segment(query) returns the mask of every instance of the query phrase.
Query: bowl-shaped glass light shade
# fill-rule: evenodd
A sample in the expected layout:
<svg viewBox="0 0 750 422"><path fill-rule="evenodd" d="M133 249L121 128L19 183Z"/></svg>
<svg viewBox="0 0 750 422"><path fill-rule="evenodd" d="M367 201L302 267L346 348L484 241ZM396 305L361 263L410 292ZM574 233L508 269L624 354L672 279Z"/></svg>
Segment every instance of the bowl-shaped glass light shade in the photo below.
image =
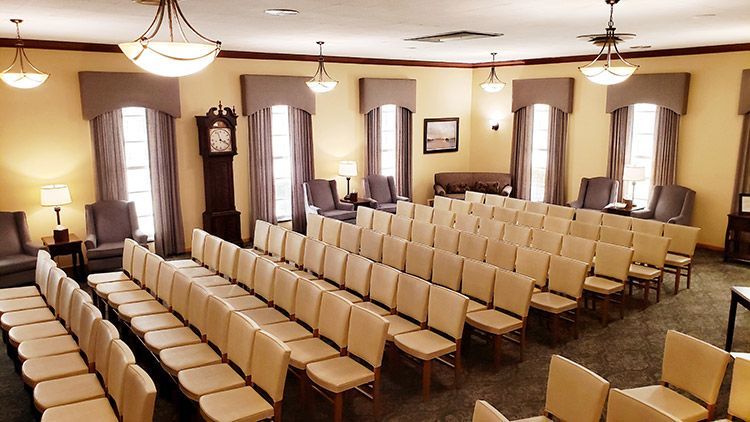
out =
<svg viewBox="0 0 750 422"><path fill-rule="evenodd" d="M590 81L602 85L613 85L623 82L629 78L638 68L637 66L629 66L625 65L619 66L610 66L606 64L606 60L601 63L595 63L591 65L579 68L582 74L587 77Z"/></svg>
<svg viewBox="0 0 750 422"><path fill-rule="evenodd" d="M8 72L0 74L0 78L6 84L15 88L24 89L30 89L35 88L43 84L48 78L50 74L30 72Z"/></svg>
<svg viewBox="0 0 750 422"><path fill-rule="evenodd" d="M187 76L198 72L210 65L218 55L220 48L214 44L191 43L181 42L147 42L136 41L132 42L119 44L120 49L135 64L148 72L162 76L171 77Z"/></svg>

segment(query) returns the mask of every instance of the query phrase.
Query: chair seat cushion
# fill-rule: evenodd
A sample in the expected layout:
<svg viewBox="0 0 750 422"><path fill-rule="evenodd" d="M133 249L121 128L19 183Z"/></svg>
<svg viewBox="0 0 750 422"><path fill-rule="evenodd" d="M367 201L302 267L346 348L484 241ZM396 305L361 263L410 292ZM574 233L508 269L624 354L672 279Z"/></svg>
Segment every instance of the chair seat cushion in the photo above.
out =
<svg viewBox="0 0 750 422"><path fill-rule="evenodd" d="M429 330L418 331L399 335L394 337L394 344L403 351L413 356L422 360L430 360L450 353L456 350L456 343L445 338Z"/></svg>
<svg viewBox="0 0 750 422"><path fill-rule="evenodd" d="M120 241L118 242L110 242L102 243L98 244L96 248L91 249L87 249L87 257L90 259L101 259L117 257L121 257L123 254L124 245L124 241Z"/></svg>
<svg viewBox="0 0 750 422"><path fill-rule="evenodd" d="M311 282L321 288L322 290L327 291L335 291L341 289L336 285L326 280L317 278L316 279L312 279Z"/></svg>
<svg viewBox="0 0 750 422"><path fill-rule="evenodd" d="M629 277L646 280L652 280L658 278L661 273L661 270L636 264L631 264L628 273Z"/></svg>
<svg viewBox="0 0 750 422"><path fill-rule="evenodd" d="M144 337L144 342L150 351L157 354L162 350L186 345L197 344L201 342L200 337L187 327L176 328L156 331L147 332Z"/></svg>
<svg viewBox="0 0 750 422"><path fill-rule="evenodd" d="M273 308L259 308L261 309L256 309L241 311L241 313L249 317L259 325L263 326L277 323L289 321L289 318L279 311Z"/></svg>
<svg viewBox="0 0 750 422"><path fill-rule="evenodd" d="M374 381L374 372L359 363L348 357L340 357L332 359L326 360L309 364L306 369L306 373L313 382L329 391L336 393L342 392L367 383Z"/></svg>
<svg viewBox="0 0 750 422"><path fill-rule="evenodd" d="M345 290L334 290L336 291L332 291L332 293L339 296L344 298L353 303L358 303L363 302L363 298L349 291Z"/></svg>
<svg viewBox="0 0 750 422"><path fill-rule="evenodd" d="M41 412L53 407L105 397L105 393L96 375L88 373L74 376L41 382L34 389L33 394L35 407Z"/></svg>
<svg viewBox="0 0 750 422"><path fill-rule="evenodd" d="M624 390L624 393L637 400L672 416L681 421L690 422L704 420L708 418L708 410L697 403L666 387L658 385L650 386Z"/></svg>
<svg viewBox="0 0 750 422"><path fill-rule="evenodd" d="M100 284L121 281L126 281L130 280L130 277L122 271L117 271L113 272L108 272L104 273L92 274L88 275L87 280L88 285L93 288Z"/></svg>
<svg viewBox="0 0 750 422"><path fill-rule="evenodd" d="M384 308L373 302L359 302L354 305L368 310L377 314L381 316L386 316L391 314L391 312Z"/></svg>
<svg viewBox="0 0 750 422"><path fill-rule="evenodd" d="M166 349L162 350L159 354L162 366L172 375L176 375L183 370L209 365L219 364L222 360L220 356L206 343L195 344Z"/></svg>
<svg viewBox="0 0 750 422"><path fill-rule="evenodd" d="M484 310L467 314L466 321L469 325L488 333L499 335L514 331L523 327L523 322L519 319L499 311L494 309L490 310Z"/></svg>
<svg viewBox="0 0 750 422"><path fill-rule="evenodd" d="M216 272L207 268L203 267L190 267L188 268L184 268L177 270L181 273L185 275L189 278L208 277L216 274Z"/></svg>
<svg viewBox="0 0 750 422"><path fill-rule="evenodd" d="M196 277L192 277L191 282L205 287L226 286L230 285L230 281L223 277L216 274L212 275Z"/></svg>
<svg viewBox="0 0 750 422"><path fill-rule="evenodd" d="M100 422L119 422L107 398L100 398L51 408L45 411L42 415L41 421L46 422L79 422L83 419Z"/></svg>
<svg viewBox="0 0 750 422"><path fill-rule="evenodd" d="M22 375L25 383L32 387L36 386L40 382L88 373L88 367L79 353L66 353L58 355L30 359L25 361L22 366Z"/></svg>
<svg viewBox="0 0 750 422"><path fill-rule="evenodd" d="M180 259L176 260L169 260L166 262L175 268L179 269L188 268L201 267L202 265L192 259Z"/></svg>
<svg viewBox="0 0 750 422"><path fill-rule="evenodd" d="M377 208L378 210L391 213L396 213L397 204L395 203L378 203Z"/></svg>
<svg viewBox="0 0 750 422"><path fill-rule="evenodd" d="M47 304L41 296L35 296L33 297L19 298L0 301L0 315L10 312L12 312L30 309L43 308L47 308Z"/></svg>
<svg viewBox="0 0 750 422"><path fill-rule="evenodd" d="M273 406L267 402L264 398L251 387L243 387L237 389L229 390L202 396L199 401L201 413L206 420L218 422L221 421L254 421L272 418L274 414Z"/></svg>
<svg viewBox="0 0 750 422"><path fill-rule="evenodd" d="M29 270L33 270L36 266L36 257L23 254L12 254L10 255L0 256L0 275L12 274Z"/></svg>
<svg viewBox="0 0 750 422"><path fill-rule="evenodd" d="M202 396L213 393L243 387L245 384L244 380L229 364L217 364L180 371L178 375L178 381L181 389L185 394L189 398L196 401Z"/></svg>
<svg viewBox="0 0 750 422"><path fill-rule="evenodd" d="M79 347L73 337L69 335L61 336L37 339L23 342L18 346L18 356L23 361L35 358L58 355L68 353L79 352Z"/></svg>
<svg viewBox="0 0 750 422"><path fill-rule="evenodd" d="M607 295L619 292L624 289L624 283L604 278L595 276L591 276L586 278L584 284L584 289L592 292Z"/></svg>
<svg viewBox="0 0 750 422"><path fill-rule="evenodd" d="M574 309L578 306L577 302L573 300L551 292L540 292L532 295L531 302L531 306L537 309L555 314L562 313Z"/></svg>
<svg viewBox="0 0 750 422"><path fill-rule="evenodd" d="M9 330L8 336L12 345L16 346L25 341L44 338L66 335L68 332L64 326L58 321L48 321L15 327Z"/></svg>
<svg viewBox="0 0 750 422"><path fill-rule="evenodd" d="M262 326L263 330L271 334L284 343L313 337L313 334L304 327L296 322L290 321Z"/></svg>
<svg viewBox="0 0 750 422"><path fill-rule="evenodd" d="M248 295L239 296L228 298L224 298L224 302L225 302L234 310L240 311L247 310L265 308L268 306L266 302L264 302L256 296L253 296L248 294Z"/></svg>
<svg viewBox="0 0 750 422"><path fill-rule="evenodd" d="M132 291L140 290L141 288L139 285L132 281L121 281L115 282L105 283L97 285L95 289L97 294L101 297L106 299L110 294Z"/></svg>
<svg viewBox="0 0 750 422"><path fill-rule="evenodd" d="M691 258L686 256L674 254L669 252L666 256L665 265L675 267L684 267L688 266L691 262Z"/></svg>
<svg viewBox="0 0 750 422"><path fill-rule="evenodd" d="M0 324L2 324L2 329L7 331L14 327L42 322L55 320L54 314L47 308L35 308L37 309L32 309L6 313L0 317Z"/></svg>
<svg viewBox="0 0 750 422"><path fill-rule="evenodd" d="M19 287L15 287L11 288L0 289L0 301L4 300L38 296L40 296L39 291L36 286L23 286Z"/></svg>
<svg viewBox="0 0 750 422"><path fill-rule="evenodd" d="M470 300L468 304L467 311L467 313L477 312L478 311L486 310L488 309L487 305L480 302L474 300Z"/></svg>
<svg viewBox="0 0 750 422"><path fill-rule="evenodd" d="M120 318L125 321L131 321L134 317L142 316L166 313L170 311L165 306L152 298L151 300L120 305L117 310Z"/></svg>
<svg viewBox="0 0 750 422"><path fill-rule="evenodd" d="M151 331L166 330L166 329L183 327L185 325L176 316L170 313L164 313L162 314L149 315L136 317L131 319L131 328L138 336L142 337L147 333Z"/></svg>
<svg viewBox="0 0 750 422"><path fill-rule="evenodd" d="M318 338L310 338L302 340L286 343L291 350L290 365L298 369L303 370L310 363L332 358L340 356L340 352L323 341Z"/></svg>
<svg viewBox="0 0 750 422"><path fill-rule="evenodd" d="M122 305L133 303L149 301L153 301L154 298L151 294L144 290L137 290L125 292L115 293L108 295L107 300L109 304L112 308L118 309Z"/></svg>
<svg viewBox="0 0 750 422"><path fill-rule="evenodd" d="M422 328L417 324L400 316L396 315L389 315L385 317L389 322L388 330L386 340L392 342L395 336L401 334L421 330Z"/></svg>
<svg viewBox="0 0 750 422"><path fill-rule="evenodd" d="M325 217L331 218L339 220L349 220L356 219L356 211L350 210L339 210L335 209L333 210L325 211L321 211L321 215Z"/></svg>

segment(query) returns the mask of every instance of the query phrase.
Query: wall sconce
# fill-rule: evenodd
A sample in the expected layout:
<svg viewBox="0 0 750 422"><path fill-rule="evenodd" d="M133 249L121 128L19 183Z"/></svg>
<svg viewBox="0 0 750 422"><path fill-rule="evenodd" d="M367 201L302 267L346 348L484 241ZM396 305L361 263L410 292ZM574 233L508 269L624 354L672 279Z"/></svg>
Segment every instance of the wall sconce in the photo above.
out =
<svg viewBox="0 0 750 422"><path fill-rule="evenodd" d="M491 126L490 126L493 131L498 131L500 125L498 120L490 120L489 122Z"/></svg>

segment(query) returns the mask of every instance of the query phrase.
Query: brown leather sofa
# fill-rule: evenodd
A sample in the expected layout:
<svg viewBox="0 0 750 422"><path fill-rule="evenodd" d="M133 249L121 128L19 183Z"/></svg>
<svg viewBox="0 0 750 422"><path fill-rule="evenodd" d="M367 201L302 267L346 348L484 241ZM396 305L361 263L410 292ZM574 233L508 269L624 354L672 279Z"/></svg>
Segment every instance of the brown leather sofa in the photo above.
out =
<svg viewBox="0 0 750 422"><path fill-rule="evenodd" d="M484 172L446 172L444 173L436 173L434 177L434 188L435 196L446 196L452 198L464 199L464 195L467 190L496 194L507 194L510 192L511 180L510 174L506 173Z"/></svg>

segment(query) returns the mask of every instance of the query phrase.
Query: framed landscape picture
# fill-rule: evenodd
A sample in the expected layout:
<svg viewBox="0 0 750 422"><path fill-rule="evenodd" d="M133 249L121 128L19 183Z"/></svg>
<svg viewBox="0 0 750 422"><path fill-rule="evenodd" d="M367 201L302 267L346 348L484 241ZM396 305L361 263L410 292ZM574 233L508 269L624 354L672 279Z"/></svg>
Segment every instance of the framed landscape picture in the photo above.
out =
<svg viewBox="0 0 750 422"><path fill-rule="evenodd" d="M453 152L458 151L459 141L459 118L444 118L424 119L424 154L432 153Z"/></svg>
<svg viewBox="0 0 750 422"><path fill-rule="evenodd" d="M739 208L739 213L742 215L750 215L750 193L740 193L739 196L739 202L738 200Z"/></svg>

